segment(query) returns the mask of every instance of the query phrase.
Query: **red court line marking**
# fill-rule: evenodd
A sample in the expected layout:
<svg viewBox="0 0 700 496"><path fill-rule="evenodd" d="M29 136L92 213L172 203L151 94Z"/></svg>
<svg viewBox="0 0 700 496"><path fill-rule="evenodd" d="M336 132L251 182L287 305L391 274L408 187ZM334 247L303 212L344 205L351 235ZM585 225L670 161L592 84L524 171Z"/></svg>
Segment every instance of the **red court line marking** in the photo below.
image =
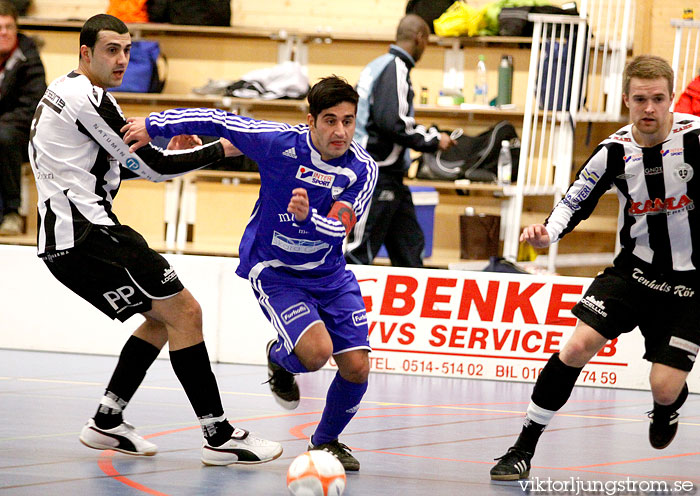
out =
<svg viewBox="0 0 700 496"><path fill-rule="evenodd" d="M645 458L633 460L626 460L614 462L609 462L597 464L587 465L582 466L566 467L573 470L574 470L608 466L643 462L684 457L689 456L695 456L700 455L700 452L695 452L693 453L687 453L672 455L667 455L655 457Z"/></svg>
<svg viewBox="0 0 700 496"><path fill-rule="evenodd" d="M576 467L546 467L533 465L532 468L549 470L568 471L575 471L595 474L632 477L641 478L649 478L650 474L643 474L623 473L588 470L585 468L633 463L690 456L700 455L700 452L663 456L634 460L623 461ZM412 458L416 458L439 461L449 461L462 463L483 464L491 465L494 462L488 461L458 459L420 455L379 450L373 450L357 448L352 448L359 451ZM401 414L379 415L356 417L354 419L361 419L391 417L442 416L471 416L480 415L480 413L442 413L438 414L432 413L428 413L422 414L419 413L415 414ZM304 429L318 424L318 421L298 425L290 429L291 434L300 439L305 439L308 437L303 433ZM655 479L679 480L679 476L674 476L654 475ZM684 476L680 476L685 480L695 481L695 479ZM371 408L374 410L383 408Z"/></svg>
<svg viewBox="0 0 700 496"><path fill-rule="evenodd" d="M437 416L473 416L494 415L494 412L479 412L473 413L455 412L453 413L434 413L398 414L379 415L355 417L353 420L377 418L396 417L414 417ZM291 428L289 432L291 434L299 439L306 439L310 436L305 435L303 431L307 428L318 424L320 421L314 421L303 424L299 424ZM509 413L496 413L496 415L513 415ZM368 450L357 448L360 451L367 451L374 452L374 450ZM367 410L375 410L381 408L373 408Z"/></svg>
<svg viewBox="0 0 700 496"><path fill-rule="evenodd" d="M169 496L168 494L160 492L136 482L131 479L120 474L113 465L112 458L116 452L112 450L106 450L101 452L98 461L99 468L108 476L115 480L135 489L154 496ZM273 415L243 419L237 419L235 423L241 422L270 419L313 414L318 414L321 412L300 412L302 413L284 414ZM174 433L195 429L200 429L200 425L195 425L182 428L168 430L143 436L145 438L151 438Z"/></svg>
<svg viewBox="0 0 700 496"><path fill-rule="evenodd" d="M579 469L575 471L593 474L608 475L627 477L633 477L642 478L648 480L653 477L654 481L661 479L666 480L688 480L694 482L700 482L700 479L687 476L673 476L659 475L641 474L625 473L601 471ZM533 466L533 468L541 468L555 470L569 470L567 467L539 467Z"/></svg>
<svg viewBox="0 0 700 496"><path fill-rule="evenodd" d="M479 358L487 358L511 360L542 361L546 362L550 358L528 357L504 356L481 354L468 354L462 353L440 352L417 350L408 350L388 349L373 347L373 351L377 351L414 354L422 354L442 356L470 357ZM628 367L627 363L606 362L594 361L589 361L588 364Z"/></svg>
<svg viewBox="0 0 700 496"><path fill-rule="evenodd" d="M143 485L121 475L114 467L112 463L112 457L116 452L112 450L102 452L98 460L98 466L104 473L113 479L139 491L155 496L169 496L165 493L162 493L153 489Z"/></svg>
<svg viewBox="0 0 700 496"><path fill-rule="evenodd" d="M532 469L567 471L577 471L594 474L619 476L640 478L648 480L651 476L656 480L662 479L665 480L677 480L700 481L700 480L686 476L671 476L642 474L624 473L611 472L587 470L578 469L567 467L550 467L533 465ZM388 455L442 461L487 465L492 465L494 462L488 461L457 459L437 457L431 457L423 455L418 455L377 450L363 450L369 452Z"/></svg>
<svg viewBox="0 0 700 496"><path fill-rule="evenodd" d="M169 496L169 495L148 487L120 474L115 468L112 461L115 451L107 450L101 453L98 459L98 466L106 475L136 490L155 496ZM533 468L582 472L635 477L648 477L648 473L643 475L586 470L586 468L650 461L660 459L699 455L700 452L683 454L663 456L645 459L624 461L577 467L541 467L533 466ZM491 464L491 461L465 460L417 455L376 450L360 450L374 453L442 461L451 461L464 463ZM356 417L356 419L381 418L396 416L470 416L483 415L478 413L430 413L378 415ZM311 412L288 413L243 419L237 419L235 423L241 422L310 415L322 413L317 411ZM375 407L361 410L381 410L415 408L431 408L457 406L458 405L430 405L408 406L393 406L389 405L384 407ZM307 439L303 430L320 422L315 421L297 425L290 429L290 433L299 439ZM199 424L186 427L158 432L143 437L151 438L200 428ZM677 479L677 477L659 476L653 476L662 479ZM493 414L493 412L484 412L483 414ZM487 405L483 403L478 405Z"/></svg>

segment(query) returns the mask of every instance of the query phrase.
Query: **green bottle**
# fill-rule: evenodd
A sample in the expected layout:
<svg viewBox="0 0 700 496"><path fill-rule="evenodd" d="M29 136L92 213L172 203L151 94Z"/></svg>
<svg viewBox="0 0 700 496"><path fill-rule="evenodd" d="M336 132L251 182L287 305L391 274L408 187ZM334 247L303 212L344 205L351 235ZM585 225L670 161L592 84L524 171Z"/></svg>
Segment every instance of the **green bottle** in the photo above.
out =
<svg viewBox="0 0 700 496"><path fill-rule="evenodd" d="M498 72L498 92L496 101L496 105L499 106L511 103L512 95L512 86L513 68L512 55L503 55L500 62Z"/></svg>

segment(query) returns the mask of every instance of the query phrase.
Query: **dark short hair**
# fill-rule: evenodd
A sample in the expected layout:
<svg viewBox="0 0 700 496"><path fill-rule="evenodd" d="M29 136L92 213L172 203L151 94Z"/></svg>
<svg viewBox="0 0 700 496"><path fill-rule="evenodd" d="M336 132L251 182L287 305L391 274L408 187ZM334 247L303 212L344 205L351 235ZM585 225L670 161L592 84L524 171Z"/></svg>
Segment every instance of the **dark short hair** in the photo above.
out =
<svg viewBox="0 0 700 496"><path fill-rule="evenodd" d="M125 23L116 17L106 14L98 14L88 19L84 24L80 33L80 46L84 45L92 49L94 49L100 31L113 31L119 34L124 34L129 32Z"/></svg>
<svg viewBox="0 0 700 496"><path fill-rule="evenodd" d="M18 17L18 11L13 3L5 0L0 0L0 16L12 16L16 24L17 23Z"/></svg>
<svg viewBox="0 0 700 496"><path fill-rule="evenodd" d="M322 78L322 79L312 87L308 94L309 112L315 120L322 111L344 102L350 102L357 108L359 96L355 90L344 78L334 75Z"/></svg>

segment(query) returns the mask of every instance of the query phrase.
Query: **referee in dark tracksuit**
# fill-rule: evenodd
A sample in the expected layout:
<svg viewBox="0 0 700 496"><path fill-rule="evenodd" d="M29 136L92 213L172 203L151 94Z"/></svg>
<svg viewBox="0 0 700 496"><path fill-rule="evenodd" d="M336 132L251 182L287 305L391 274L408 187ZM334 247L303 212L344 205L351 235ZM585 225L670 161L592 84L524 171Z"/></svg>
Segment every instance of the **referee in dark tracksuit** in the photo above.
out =
<svg viewBox="0 0 700 496"><path fill-rule="evenodd" d="M355 140L366 148L379 167L378 180L366 222L358 222L349 234L346 250L347 263L360 264L370 264L384 243L393 266L422 267L422 254L425 243L424 235L418 222L409 188L403 184L403 176L410 163L408 148L424 152L433 152L446 149L454 143L446 133L441 133L435 128L428 129L415 123L413 103L414 93L411 86L410 71L421 56L427 44L430 32L428 26L422 18L416 15L407 15L400 21L397 31L396 44L391 45L389 52L371 62L362 72L357 87L360 98L358 105Z"/></svg>

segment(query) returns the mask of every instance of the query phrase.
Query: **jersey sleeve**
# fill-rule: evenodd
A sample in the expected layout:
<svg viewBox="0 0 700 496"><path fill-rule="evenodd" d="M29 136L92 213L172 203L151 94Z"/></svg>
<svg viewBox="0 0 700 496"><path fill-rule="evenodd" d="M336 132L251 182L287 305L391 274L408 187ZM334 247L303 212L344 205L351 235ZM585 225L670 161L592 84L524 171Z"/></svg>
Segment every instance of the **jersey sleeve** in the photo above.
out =
<svg viewBox="0 0 700 496"><path fill-rule="evenodd" d="M352 142L349 152L349 160L351 165L345 169L350 177L350 183L334 202L341 202L346 205L352 210L358 222L361 217L367 217L373 192L376 185L378 168L376 164L366 151L355 142ZM302 222L296 224L301 228L311 232L311 236L333 245L342 245L347 233L346 226L338 218L328 217L329 212L319 213L315 208L310 210L310 215Z"/></svg>
<svg viewBox="0 0 700 496"><path fill-rule="evenodd" d="M298 227L310 232L312 238L326 242L331 245L342 245L346 235L346 230L344 224L337 219L332 218L319 214L315 208L312 208L304 221L295 223Z"/></svg>
<svg viewBox="0 0 700 496"><path fill-rule="evenodd" d="M563 236L571 231L582 221L590 216L602 195L612 187L615 175L614 168L609 165L615 163L616 148L600 144L589 159L577 172L575 179L569 187L564 196L556 205L546 220L545 225L552 243L560 240ZM622 156L618 157L622 160Z"/></svg>
<svg viewBox="0 0 700 496"><path fill-rule="evenodd" d="M163 181L206 166L224 158L223 146L217 142L187 150L167 151L149 144L134 153L129 152L129 147L123 140L123 134L119 130L127 123L112 96L105 93L100 95L94 92L85 101L78 115L77 123L80 129L88 135L120 163L126 180L137 176L155 182Z"/></svg>
<svg viewBox="0 0 700 496"><path fill-rule="evenodd" d="M182 134L191 134L223 137L231 142L244 154L254 160L259 161L265 157L275 136L280 132L292 128L288 124L257 120L251 118L230 113L220 109L201 108L191 109L173 109L158 113L152 113L146 120L146 129L151 137L160 136L170 137Z"/></svg>

